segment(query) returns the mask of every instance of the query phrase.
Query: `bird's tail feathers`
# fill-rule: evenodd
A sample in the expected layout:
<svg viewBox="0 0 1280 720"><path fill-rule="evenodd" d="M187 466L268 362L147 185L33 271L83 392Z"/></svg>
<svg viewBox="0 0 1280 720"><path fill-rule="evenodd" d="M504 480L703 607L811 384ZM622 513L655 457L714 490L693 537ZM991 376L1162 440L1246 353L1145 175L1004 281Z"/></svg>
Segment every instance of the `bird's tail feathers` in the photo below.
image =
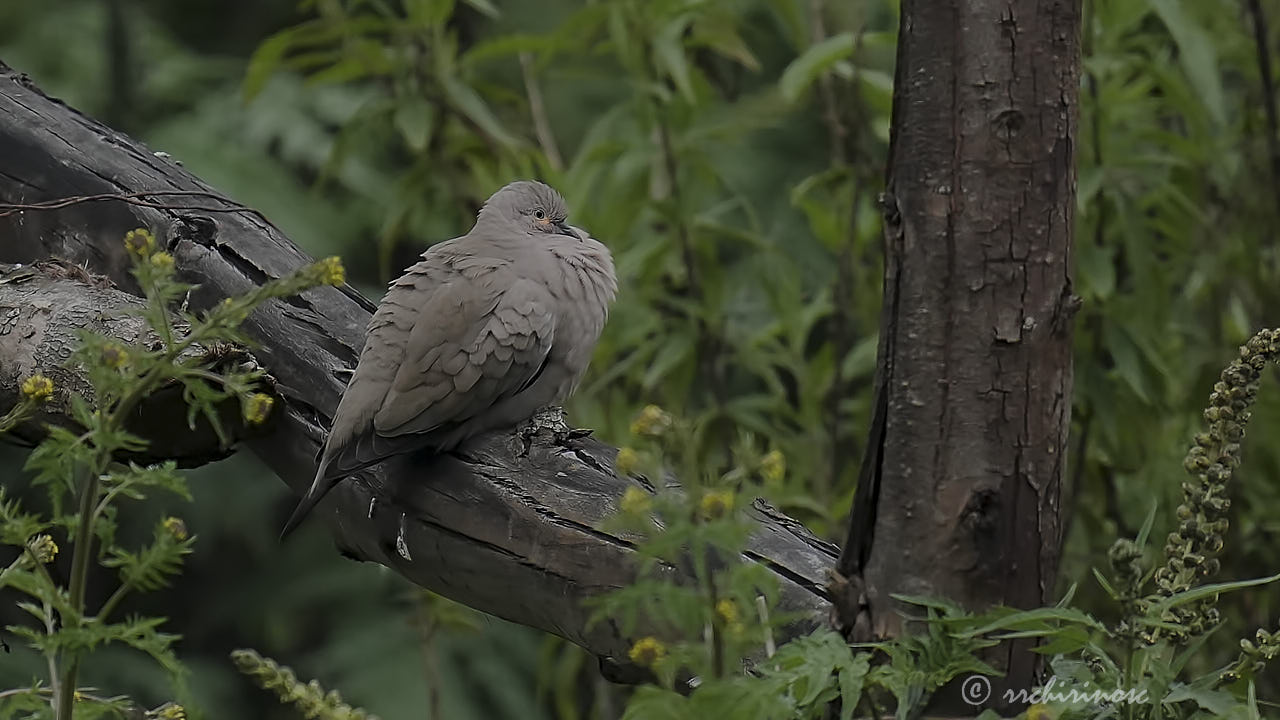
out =
<svg viewBox="0 0 1280 720"><path fill-rule="evenodd" d="M281 531L280 540L284 541L303 521L319 502L337 483L340 478L331 478L326 476L330 458L322 457L314 479L310 487L297 505Z"/></svg>

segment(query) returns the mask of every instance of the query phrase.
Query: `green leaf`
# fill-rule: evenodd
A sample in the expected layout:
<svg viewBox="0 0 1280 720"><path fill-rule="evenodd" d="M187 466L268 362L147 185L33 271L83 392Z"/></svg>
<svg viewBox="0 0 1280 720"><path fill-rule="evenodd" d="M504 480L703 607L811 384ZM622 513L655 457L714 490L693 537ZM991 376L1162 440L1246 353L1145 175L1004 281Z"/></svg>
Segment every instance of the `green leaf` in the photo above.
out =
<svg viewBox="0 0 1280 720"><path fill-rule="evenodd" d="M117 468L104 477L103 487L109 491L119 487L151 487L161 489L174 494L189 502L193 499L184 476L178 472L176 462L171 460L158 464L144 467L131 463L127 467ZM134 493L124 493L135 499L142 499L142 495Z"/></svg>
<svg viewBox="0 0 1280 720"><path fill-rule="evenodd" d="M1037 630L1039 634L1051 634L1059 629L1051 623L1064 623L1088 627L1101 631L1107 630L1103 624L1088 614L1073 608L1041 608L1032 610L1016 612L975 629L962 633L962 637L973 637L1004 629L1028 629Z"/></svg>
<svg viewBox="0 0 1280 720"><path fill-rule="evenodd" d="M1091 641L1091 635L1085 628L1077 625L1064 627L1046 635L1040 634L1048 638L1046 643L1033 649L1033 652L1046 655L1065 655L1077 652L1082 649L1089 646Z"/></svg>
<svg viewBox="0 0 1280 720"><path fill-rule="evenodd" d="M463 0L465 4L475 9L485 15L494 19L499 18L501 14L497 7L488 0Z"/></svg>
<svg viewBox="0 0 1280 720"><path fill-rule="evenodd" d="M726 679L706 681L696 689L690 698L687 709L687 718L733 718L737 720L782 720L793 717L792 708L785 695L776 691L772 684L748 677L735 677ZM663 714L644 715L645 720L671 717Z"/></svg>
<svg viewBox="0 0 1280 720"><path fill-rule="evenodd" d="M455 4L454 0L426 0L425 9L425 16L431 26L443 25L450 17L453 13Z"/></svg>
<svg viewBox="0 0 1280 720"><path fill-rule="evenodd" d="M1208 682L1198 682L1191 684L1175 683L1163 700L1163 704L1174 704L1189 701L1195 702L1198 707L1217 716L1227 716L1231 714L1232 709L1238 706L1238 700L1229 692L1213 689Z"/></svg>
<svg viewBox="0 0 1280 720"><path fill-rule="evenodd" d="M36 684L27 689L20 691L15 691L0 697L0 717L16 718L21 717L42 717L47 716L50 710L50 704L48 698L41 694L41 688Z"/></svg>
<svg viewBox="0 0 1280 720"><path fill-rule="evenodd" d="M118 547L110 548L108 556L100 562L104 567L118 567L121 582L124 586L143 591L151 591L167 586L169 577L178 574L181 570L185 556L191 553L194 537L185 537L179 540L161 524L156 527L154 534L154 542L144 546L135 554Z"/></svg>
<svg viewBox="0 0 1280 720"><path fill-rule="evenodd" d="M1227 104L1222 85L1214 39L1203 26L1187 15L1182 0L1149 0L1151 6L1168 29L1178 47L1179 60L1189 81L1194 88L1200 100L1218 126L1225 126Z"/></svg>
<svg viewBox="0 0 1280 720"><path fill-rule="evenodd" d="M797 696L797 703L802 706L812 705L825 690L827 690L833 678L833 673L838 664L838 660L833 663L831 658L823 656L815 652L809 657L801 686L804 691ZM846 648L842 650L847 656L851 651Z"/></svg>
<svg viewBox="0 0 1280 720"><path fill-rule="evenodd" d="M1102 247L1087 241L1078 243L1078 248L1076 265L1086 298L1087 297L1104 300L1114 295L1116 282L1115 259L1115 247Z"/></svg>
<svg viewBox="0 0 1280 720"><path fill-rule="evenodd" d="M1111 584L1101 572L1095 568L1091 568L1093 574L1098 583L1108 595L1114 600L1118 600L1120 596Z"/></svg>
<svg viewBox="0 0 1280 720"><path fill-rule="evenodd" d="M691 329L686 328L672 328L665 344L656 354L655 358L651 362L641 381L642 387L648 390L659 386L669 375L677 367L694 357L696 342Z"/></svg>
<svg viewBox="0 0 1280 720"><path fill-rule="evenodd" d="M1055 605L1055 607L1061 608L1070 606L1075 596L1078 589L1078 583L1073 582L1060 600Z"/></svg>
<svg viewBox="0 0 1280 720"><path fill-rule="evenodd" d="M700 18L692 27L694 42L708 46L721 55L735 61L753 71L760 71L760 64L732 23L732 18L715 16L708 18Z"/></svg>
<svg viewBox="0 0 1280 720"><path fill-rule="evenodd" d="M789 64L782 74L779 85L783 97L790 102L795 102L821 74L829 69L837 62L850 56L854 52L855 40L853 33L843 33L827 39L812 46Z"/></svg>
<svg viewBox="0 0 1280 720"><path fill-rule="evenodd" d="M492 112L488 105L474 89L452 76L446 76L440 80L447 97L453 105L490 137L508 148L515 148L521 144L519 140L510 134Z"/></svg>
<svg viewBox="0 0 1280 720"><path fill-rule="evenodd" d="M1198 657L1201 650L1210 638L1221 629L1222 625L1220 624L1211 628L1206 632L1194 637L1182 652L1174 658L1169 667L1172 675L1177 676L1183 670L1193 657Z"/></svg>
<svg viewBox="0 0 1280 720"><path fill-rule="evenodd" d="M670 690L649 685L639 687L628 702L621 720L650 720L654 718L662 718L672 720L694 720L688 711L688 703L684 697Z"/></svg>
<svg viewBox="0 0 1280 720"><path fill-rule="evenodd" d="M1155 519L1158 506L1158 499L1153 498L1150 509L1138 534L1136 540L1136 544L1139 549L1144 549Z"/></svg>
<svg viewBox="0 0 1280 720"><path fill-rule="evenodd" d="M272 75L276 72L303 26L283 30L269 37L258 46L250 58L242 87L243 98L247 101L254 99L262 90Z"/></svg>
<svg viewBox="0 0 1280 720"><path fill-rule="evenodd" d="M1152 400L1146 375L1142 367L1140 350L1125 329L1114 324L1108 324L1104 330L1105 341L1115 363L1115 371L1125 383L1144 404L1150 405Z"/></svg>
<svg viewBox="0 0 1280 720"><path fill-rule="evenodd" d="M684 99L691 104L695 102L695 97L692 79L692 73L684 47L683 36L692 18L686 14L678 17L666 24L654 39L654 56L659 67L667 73Z"/></svg>
<svg viewBox="0 0 1280 720"><path fill-rule="evenodd" d="M545 36L521 33L506 35L480 41L468 48L459 60L459 65L471 67L488 60L518 55L523 52L536 53L550 52L555 49L554 40Z"/></svg>
<svg viewBox="0 0 1280 720"><path fill-rule="evenodd" d="M1091 166L1080 169L1077 184L1077 210L1084 216L1096 200L1103 187L1105 176L1105 168Z"/></svg>
<svg viewBox="0 0 1280 720"><path fill-rule="evenodd" d="M869 671L870 666L869 655L865 653L859 653L853 657L849 663L840 668L838 677L840 690L841 708L840 720L851 720L862 695L865 679Z"/></svg>
<svg viewBox="0 0 1280 720"><path fill-rule="evenodd" d="M0 485L0 543L13 546L24 547L31 537L42 532L48 527L48 523L41 521L37 515L23 511L20 501L16 499L6 499L6 489Z"/></svg>
<svg viewBox="0 0 1280 720"><path fill-rule="evenodd" d="M397 106L394 116L394 123L409 148L416 152L420 152L425 149L431 134L433 123L433 109L429 102L423 97L415 96L406 99Z"/></svg>
<svg viewBox="0 0 1280 720"><path fill-rule="evenodd" d="M1204 598L1241 589L1272 583L1280 580L1280 573L1272 576L1248 580L1213 584L1203 586L1177 593L1152 605L1150 614L1156 616L1173 607Z"/></svg>
<svg viewBox="0 0 1280 720"><path fill-rule="evenodd" d="M956 616L965 614L964 610L954 603L945 599L923 596L919 596L895 593L890 595L894 600L908 604L937 610L942 612L944 616Z"/></svg>

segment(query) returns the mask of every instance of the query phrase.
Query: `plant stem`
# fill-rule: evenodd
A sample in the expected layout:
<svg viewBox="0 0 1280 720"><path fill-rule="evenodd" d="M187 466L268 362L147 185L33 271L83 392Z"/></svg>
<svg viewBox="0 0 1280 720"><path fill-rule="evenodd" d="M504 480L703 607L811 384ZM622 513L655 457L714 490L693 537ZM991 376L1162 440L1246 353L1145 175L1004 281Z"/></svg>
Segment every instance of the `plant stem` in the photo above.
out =
<svg viewBox="0 0 1280 720"><path fill-rule="evenodd" d="M58 698L60 686L57 651L46 649L43 653L47 662L50 684L50 699ZM39 559L29 543L23 549L38 572L53 592L57 592L58 585L53 579L45 566ZM52 635L56 630L53 619L54 608L48 599L44 598L42 602L45 629L46 635ZM13 564L6 571L18 565L19 560L15 560ZM0 574L1 580L4 574Z"/></svg>
<svg viewBox="0 0 1280 720"><path fill-rule="evenodd" d="M59 697L60 682L56 651L46 650L45 655L49 673L51 693L51 699ZM43 605L43 609L45 617L45 626L46 634L50 635L55 631L52 614L53 610L49 602L44 600Z"/></svg>
<svg viewBox="0 0 1280 720"><path fill-rule="evenodd" d="M92 527L96 512L96 504L100 477L96 471L98 463L94 463L94 467L80 466L76 472L81 476L81 493L76 534L74 545L69 591L72 607L77 617L63 619L63 626L67 625L69 620L78 624L83 618L89 561L92 551ZM55 711L57 720L71 720L78 667L78 658L73 655L68 661L59 690Z"/></svg>
<svg viewBox="0 0 1280 720"><path fill-rule="evenodd" d="M721 632L717 606L719 598L711 565L711 557L712 550L703 538L695 538L695 550L696 554L695 573L704 583L710 607L709 640L712 658L712 676L719 679L725 675L723 637Z"/></svg>
<svg viewBox="0 0 1280 720"><path fill-rule="evenodd" d="M764 646L767 658L772 658L776 652L776 648L771 627L769 621L768 608L766 598L762 595L756 595L756 607L763 631Z"/></svg>
<svg viewBox="0 0 1280 720"><path fill-rule="evenodd" d="M438 720L443 716L440 709L439 675L434 643L437 626L435 615L429 605L425 593L419 593L415 600L415 611L417 622L413 624L419 632L419 646L422 656L423 669L428 696L428 712L426 716L429 720Z"/></svg>
<svg viewBox="0 0 1280 720"><path fill-rule="evenodd" d="M121 584L101 607L97 615L100 620L105 621L110 615L110 614L123 599L127 595L130 588L127 584Z"/></svg>
<svg viewBox="0 0 1280 720"><path fill-rule="evenodd" d="M111 460L111 452L99 447L90 465L77 467L77 472L81 477L77 484L81 489L76 536L74 540L71 575L69 585L70 600L75 617L62 617L62 626L83 623L90 561L93 551L93 525L106 503L99 507L98 500L100 477ZM123 426L125 418L142 399L152 391L161 378L162 369L172 363L186 347L196 341L198 334L192 333L175 345L166 318L164 324L166 351L150 369L137 378L137 382L115 405L103 419L101 430L113 431ZM55 715L57 720L72 720L79 657L71 656L68 661L55 695ZM108 600L103 609L109 612L123 597L123 585Z"/></svg>
<svg viewBox="0 0 1280 720"><path fill-rule="evenodd" d="M1259 0L1249 0L1246 4L1253 26L1258 68L1259 72L1266 120L1267 144L1273 183L1280 194L1280 119L1278 119L1276 89L1272 74L1271 57L1269 46L1267 19Z"/></svg>
<svg viewBox="0 0 1280 720"><path fill-rule="evenodd" d="M93 526L99 513L98 503L99 479L110 460L110 452L99 449L91 465L79 467L81 493L69 586L70 601L76 618L63 618L63 626L69 625L68 620L78 624L83 618L90 560L93 548ZM141 376L135 386L116 405L112 413L103 419L103 429L113 430L123 424L123 419L141 399L149 393L159 377L159 368L165 363L172 361L174 351L170 349L163 361ZM71 720L73 709L79 658L72 655L66 666L57 697L55 712L57 720Z"/></svg>
<svg viewBox="0 0 1280 720"><path fill-rule="evenodd" d="M704 294L691 231L686 219L679 177L679 166L667 117L667 109L661 101L654 99L652 105L655 123L655 128L666 188L671 204L671 221L675 228L681 258L685 271L685 280L690 299L697 303L703 303ZM700 313L694 316L698 347L697 357L701 375L706 379L717 408L723 405L723 390L717 358L719 351L719 339L712 332L706 317Z"/></svg>
<svg viewBox="0 0 1280 720"><path fill-rule="evenodd" d="M546 112L540 88L534 72L532 54L528 52L520 52L519 59L530 110L536 136L549 164L554 171L559 172L563 170L564 164Z"/></svg>

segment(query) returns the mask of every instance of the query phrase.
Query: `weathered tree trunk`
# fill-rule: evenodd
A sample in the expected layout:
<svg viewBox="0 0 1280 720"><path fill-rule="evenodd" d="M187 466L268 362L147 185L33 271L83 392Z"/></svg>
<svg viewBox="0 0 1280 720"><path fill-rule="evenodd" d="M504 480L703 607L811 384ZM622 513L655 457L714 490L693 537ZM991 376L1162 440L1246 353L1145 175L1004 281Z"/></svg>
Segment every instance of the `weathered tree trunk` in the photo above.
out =
<svg viewBox="0 0 1280 720"><path fill-rule="evenodd" d="M108 279L94 276L78 266L56 261L24 266L0 265L0 414L19 403L22 379L39 372L53 379L55 395L25 422L5 434L3 439L35 444L45 436L47 424L59 425L80 433L84 428L72 419L70 395L74 393L91 400L94 391L82 368L69 361L79 344L81 330L119 339L124 344L150 345L159 341L140 314L143 300L113 287ZM235 450L229 444L247 438L255 430L244 423L239 402L233 399L219 404L219 422L230 443L224 444L211 424L200 414L193 428L188 425L188 412L180 384L172 383L145 397L128 419L127 429L150 444L140 452L122 453L120 460L146 464L172 459L181 467L192 467L224 458ZM217 348L215 353L193 345L182 358L206 362L212 371L252 364L252 358L241 350Z"/></svg>
<svg viewBox="0 0 1280 720"><path fill-rule="evenodd" d="M901 633L901 617L890 593L947 597L977 611L998 604L1027 608L1042 604L1054 588L1060 545L1059 503L1071 404L1071 321L1076 301L1071 292L1071 252L1075 195L1074 151L1078 90L1080 0L954 0L943 3L903 0L886 196L886 270L875 425L840 569L850 582L840 603L842 620L860 633L883 638ZM1021 646L1003 648L1008 687L1030 687L1034 663Z"/></svg>
<svg viewBox="0 0 1280 720"><path fill-rule="evenodd" d="M628 642L613 622L590 623L586 599L631 582L629 539L598 529L625 489L640 481L614 475L615 449L578 433L566 433L544 417L532 433L497 433L478 438L455 454L432 458L404 457L362 472L337 487L315 513L328 522L344 555L389 566L411 581L474 608L565 637L594 653L620 679L639 679L625 659ZM287 275L311 260L259 214L230 201L167 158L43 95L25 77L0 63L0 203L23 205L72 199L60 208L0 209L0 261L28 263L56 255L106 275L123 289L136 291L121 238L130 229L149 226L172 254L181 279L200 286L189 298L192 309L205 307L271 278ZM299 494L313 478L316 451L346 382L342 371L354 366L373 305L349 288L323 288L258 308L241 327L255 343L254 355L275 377L284 402L269 433L246 444ZM798 618L783 631L788 636L808 631L825 620L829 605L823 585L836 550L761 501L752 513L760 524L743 561L766 565L781 581L781 610ZM0 368L0 382L14 379Z"/></svg>

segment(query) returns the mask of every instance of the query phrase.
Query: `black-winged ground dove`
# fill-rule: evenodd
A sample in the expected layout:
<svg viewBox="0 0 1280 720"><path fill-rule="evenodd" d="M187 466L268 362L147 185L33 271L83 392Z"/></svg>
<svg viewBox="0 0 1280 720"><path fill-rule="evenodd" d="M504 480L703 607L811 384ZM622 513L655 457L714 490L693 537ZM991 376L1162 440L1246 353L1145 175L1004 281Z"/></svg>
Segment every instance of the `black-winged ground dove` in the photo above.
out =
<svg viewBox="0 0 1280 720"><path fill-rule="evenodd" d="M388 289L371 321L357 367L336 410L314 481L283 529L282 538L290 533L340 479L391 456L425 448L445 452L478 433L517 425L545 406L563 402L574 390L587 367L617 290L613 263L608 249L583 231L566 224L567 212L562 195L543 183L522 180L503 187L487 200L468 234L433 246Z"/></svg>

